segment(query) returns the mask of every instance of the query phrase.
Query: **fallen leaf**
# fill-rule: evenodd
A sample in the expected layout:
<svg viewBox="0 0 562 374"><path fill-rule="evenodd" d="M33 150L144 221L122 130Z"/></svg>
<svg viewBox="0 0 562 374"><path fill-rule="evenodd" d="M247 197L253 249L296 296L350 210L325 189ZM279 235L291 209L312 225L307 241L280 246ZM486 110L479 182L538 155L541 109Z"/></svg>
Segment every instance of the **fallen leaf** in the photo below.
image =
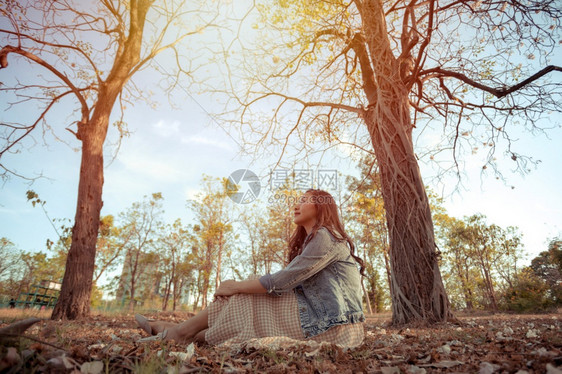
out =
<svg viewBox="0 0 562 374"><path fill-rule="evenodd" d="M13 367L21 361L21 358L17 351L18 350L14 347L8 347L5 355L0 362L0 371L4 371L5 369Z"/></svg>
<svg viewBox="0 0 562 374"><path fill-rule="evenodd" d="M500 369L500 366L495 364L492 364L488 362L482 362L480 366L480 368L478 374L491 374Z"/></svg>
<svg viewBox="0 0 562 374"><path fill-rule="evenodd" d="M526 334L526 337L529 338L534 338L538 337L537 333L538 331L533 329L529 329Z"/></svg>
<svg viewBox="0 0 562 374"><path fill-rule="evenodd" d="M122 352L123 351L123 347L117 345L112 347L112 352L116 354L118 354Z"/></svg>
<svg viewBox="0 0 562 374"><path fill-rule="evenodd" d="M195 348L194 343L190 343L186 349L186 353L188 354L188 360L190 360L192 356L193 356L195 352Z"/></svg>
<svg viewBox="0 0 562 374"><path fill-rule="evenodd" d="M449 355L451 352L451 347L448 345L446 344L442 346L438 349L438 351L447 355Z"/></svg>
<svg viewBox="0 0 562 374"><path fill-rule="evenodd" d="M103 372L104 366L103 362L99 361L93 361L91 362L86 362L81 365L81 369L80 372L84 374L99 374Z"/></svg>
<svg viewBox="0 0 562 374"><path fill-rule="evenodd" d="M420 367L429 367L444 368L448 368L453 367L458 365L462 365L465 363L461 361L448 361L444 360L446 361L434 362L436 363L423 364L417 365Z"/></svg>
<svg viewBox="0 0 562 374"><path fill-rule="evenodd" d="M58 370L70 370L78 366L77 362L71 358L67 357L63 355L63 356L54 357L48 360L47 364L51 367Z"/></svg>
<svg viewBox="0 0 562 374"><path fill-rule="evenodd" d="M94 344L87 346L88 350L97 349L102 349L107 345L103 343L96 343L98 344Z"/></svg>
<svg viewBox="0 0 562 374"><path fill-rule="evenodd" d="M382 373L383 374L399 374L400 372L399 368L397 367L381 367L380 369Z"/></svg>
<svg viewBox="0 0 562 374"><path fill-rule="evenodd" d="M562 374L562 368L558 367L555 367L550 363L546 365L546 374Z"/></svg>
<svg viewBox="0 0 562 374"><path fill-rule="evenodd" d="M426 370L417 366L413 365L411 365L406 369L406 373L411 374L426 374Z"/></svg>
<svg viewBox="0 0 562 374"><path fill-rule="evenodd" d="M309 352L305 352L305 356L307 357L311 357L317 355L320 350L321 347L320 346L315 349Z"/></svg>

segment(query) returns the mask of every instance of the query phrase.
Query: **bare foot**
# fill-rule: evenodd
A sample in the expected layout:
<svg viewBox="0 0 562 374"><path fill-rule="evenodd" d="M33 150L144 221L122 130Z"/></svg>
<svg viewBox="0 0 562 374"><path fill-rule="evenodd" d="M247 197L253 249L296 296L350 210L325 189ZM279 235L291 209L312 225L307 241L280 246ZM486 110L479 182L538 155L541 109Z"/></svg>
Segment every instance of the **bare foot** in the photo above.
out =
<svg viewBox="0 0 562 374"><path fill-rule="evenodd" d="M152 335L155 335L159 333L164 331L164 330L173 328L177 326L177 323L170 322L164 321L152 321L154 322L149 322L149 324L152 330Z"/></svg>
<svg viewBox="0 0 562 374"><path fill-rule="evenodd" d="M174 327L167 328L163 333L163 340L168 341L172 340L178 343L191 343L195 341L195 337L190 335L182 334L177 327L178 326L172 326Z"/></svg>

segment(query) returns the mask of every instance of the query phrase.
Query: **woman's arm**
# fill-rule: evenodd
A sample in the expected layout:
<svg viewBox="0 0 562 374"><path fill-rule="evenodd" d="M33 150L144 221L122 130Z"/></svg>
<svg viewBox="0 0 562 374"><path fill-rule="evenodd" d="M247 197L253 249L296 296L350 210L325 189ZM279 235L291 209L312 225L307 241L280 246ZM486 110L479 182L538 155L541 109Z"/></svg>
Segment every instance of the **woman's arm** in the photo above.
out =
<svg viewBox="0 0 562 374"><path fill-rule="evenodd" d="M296 256L290 264L284 269L272 274L266 274L259 279L262 287L266 289L268 293L279 296L281 293L289 291L302 282L316 274L330 264L342 258L343 253L348 251L347 246L332 240L331 236L325 228L321 228L317 232L315 236L305 247L300 255Z"/></svg>
<svg viewBox="0 0 562 374"><path fill-rule="evenodd" d="M229 296L240 293L253 294L262 294L267 293L267 290L263 287L258 279L254 279L250 280L238 281L231 280L227 280L221 283L214 295L218 297L225 296Z"/></svg>

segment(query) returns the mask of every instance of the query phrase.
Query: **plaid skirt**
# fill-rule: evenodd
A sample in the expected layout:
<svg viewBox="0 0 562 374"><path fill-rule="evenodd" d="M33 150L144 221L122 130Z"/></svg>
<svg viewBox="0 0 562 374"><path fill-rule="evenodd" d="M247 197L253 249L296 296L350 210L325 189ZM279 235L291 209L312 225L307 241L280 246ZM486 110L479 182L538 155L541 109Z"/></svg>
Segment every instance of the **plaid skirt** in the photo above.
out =
<svg viewBox="0 0 562 374"><path fill-rule="evenodd" d="M297 300L294 292L288 292L279 297L265 294L237 294L225 299L217 300L208 305L208 329L204 337L208 343L214 345L223 345L240 344L254 338L277 337L286 337L297 340L333 343L343 347L352 348L360 345L364 338L364 328L363 323L348 324L335 326L323 333L309 338L305 338L300 322Z"/></svg>

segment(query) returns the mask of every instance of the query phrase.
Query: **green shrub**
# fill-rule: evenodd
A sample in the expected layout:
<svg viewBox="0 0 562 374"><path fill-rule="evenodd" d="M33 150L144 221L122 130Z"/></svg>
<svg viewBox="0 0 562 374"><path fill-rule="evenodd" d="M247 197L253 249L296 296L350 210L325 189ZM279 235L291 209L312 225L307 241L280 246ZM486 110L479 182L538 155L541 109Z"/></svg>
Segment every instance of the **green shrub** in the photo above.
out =
<svg viewBox="0 0 562 374"><path fill-rule="evenodd" d="M502 296L501 302L502 308L506 310L520 312L537 311L544 310L548 305L547 292L549 289L548 285L541 279L537 276L531 268L525 268L517 274L511 287L509 287Z"/></svg>

